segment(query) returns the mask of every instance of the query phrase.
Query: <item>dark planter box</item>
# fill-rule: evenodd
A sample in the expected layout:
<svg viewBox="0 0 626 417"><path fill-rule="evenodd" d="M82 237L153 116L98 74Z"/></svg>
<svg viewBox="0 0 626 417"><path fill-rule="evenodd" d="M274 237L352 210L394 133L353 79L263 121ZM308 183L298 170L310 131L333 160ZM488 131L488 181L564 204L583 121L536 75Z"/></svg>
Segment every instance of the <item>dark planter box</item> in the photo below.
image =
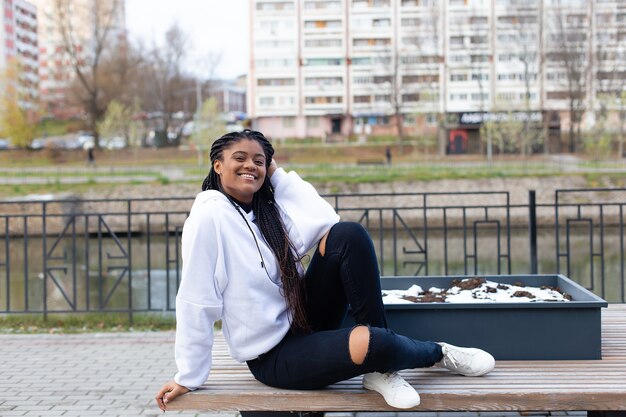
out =
<svg viewBox="0 0 626 417"><path fill-rule="evenodd" d="M480 276L488 280L506 284L521 282L525 285L537 287L544 285L557 286L573 298L571 302L491 303L432 303L394 304L385 306L389 328L398 333L420 340L442 341L461 346L482 348L500 360L564 360L601 359L601 307L608 306L605 301L563 275L508 275ZM469 276L428 276L424 277L391 277L382 279L382 289L407 289L416 283L425 290L432 287L450 288L452 280L469 278ZM345 325L351 325L353 321L350 315Z"/></svg>

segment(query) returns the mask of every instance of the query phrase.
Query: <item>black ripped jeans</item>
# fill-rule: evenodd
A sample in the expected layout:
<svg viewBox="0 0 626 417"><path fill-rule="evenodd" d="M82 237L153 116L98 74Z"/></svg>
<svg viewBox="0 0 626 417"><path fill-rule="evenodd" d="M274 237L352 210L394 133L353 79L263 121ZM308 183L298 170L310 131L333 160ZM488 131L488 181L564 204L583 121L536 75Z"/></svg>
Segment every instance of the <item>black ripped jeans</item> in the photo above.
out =
<svg viewBox="0 0 626 417"><path fill-rule="evenodd" d="M331 228L326 244L325 255L321 255L317 249L305 274L307 297L307 317L313 331L303 335L288 334L276 347L258 358L247 362L250 369L257 380L271 386L290 389L316 389L369 372L384 372L431 366L442 358L441 348L437 343L417 341L388 330L381 295L379 270L372 242L366 230L359 223L341 222ZM339 328L350 305L357 324L369 326L370 338L369 348L363 364L357 365L352 361L349 350L349 339L352 328Z"/></svg>

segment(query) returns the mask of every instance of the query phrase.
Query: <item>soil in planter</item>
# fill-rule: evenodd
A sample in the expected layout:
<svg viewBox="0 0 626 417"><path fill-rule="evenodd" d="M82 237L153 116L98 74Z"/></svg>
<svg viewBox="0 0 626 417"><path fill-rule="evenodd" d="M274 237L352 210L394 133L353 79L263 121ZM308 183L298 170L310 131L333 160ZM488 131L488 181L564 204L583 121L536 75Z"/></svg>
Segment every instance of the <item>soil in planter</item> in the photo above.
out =
<svg viewBox="0 0 626 417"><path fill-rule="evenodd" d="M573 299L557 287L546 286L536 287L528 286L518 282L512 285L493 282L481 277L473 277L461 280L457 279L453 280L450 288L445 289L434 287L425 290L416 284L405 290L382 290L383 302L387 304L432 303L436 302L453 303L476 303L493 302L508 303L531 302L567 302Z"/></svg>

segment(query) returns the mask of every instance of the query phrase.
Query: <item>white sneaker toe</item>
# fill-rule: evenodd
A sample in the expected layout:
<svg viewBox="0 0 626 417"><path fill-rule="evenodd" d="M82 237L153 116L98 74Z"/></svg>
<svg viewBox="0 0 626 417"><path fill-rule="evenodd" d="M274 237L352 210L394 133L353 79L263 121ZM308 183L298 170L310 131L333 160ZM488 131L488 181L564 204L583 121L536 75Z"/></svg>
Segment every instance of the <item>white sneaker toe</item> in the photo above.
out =
<svg viewBox="0 0 626 417"><path fill-rule="evenodd" d="M443 359L435 365L466 376L480 376L488 373L495 368L495 360L491 354L483 350L475 348L467 348L459 347L445 343L439 343L442 347Z"/></svg>
<svg viewBox="0 0 626 417"><path fill-rule="evenodd" d="M405 381L400 375L394 372L388 373L381 373L376 372L363 375L363 385L365 389L376 391L382 395L389 406L401 409L406 409L414 407L420 404L420 399L419 395L412 386Z"/></svg>

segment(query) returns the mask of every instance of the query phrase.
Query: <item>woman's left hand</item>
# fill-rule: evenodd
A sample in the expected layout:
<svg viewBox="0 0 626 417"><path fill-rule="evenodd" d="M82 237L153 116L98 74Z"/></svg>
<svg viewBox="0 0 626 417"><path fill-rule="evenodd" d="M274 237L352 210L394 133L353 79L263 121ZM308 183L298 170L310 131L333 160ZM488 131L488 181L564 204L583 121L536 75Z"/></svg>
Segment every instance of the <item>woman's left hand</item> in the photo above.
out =
<svg viewBox="0 0 626 417"><path fill-rule="evenodd" d="M162 411L166 411L166 405L180 395L184 394L190 391L189 389L183 386L178 384L172 380L163 385L163 386L157 394L155 398L157 404Z"/></svg>

